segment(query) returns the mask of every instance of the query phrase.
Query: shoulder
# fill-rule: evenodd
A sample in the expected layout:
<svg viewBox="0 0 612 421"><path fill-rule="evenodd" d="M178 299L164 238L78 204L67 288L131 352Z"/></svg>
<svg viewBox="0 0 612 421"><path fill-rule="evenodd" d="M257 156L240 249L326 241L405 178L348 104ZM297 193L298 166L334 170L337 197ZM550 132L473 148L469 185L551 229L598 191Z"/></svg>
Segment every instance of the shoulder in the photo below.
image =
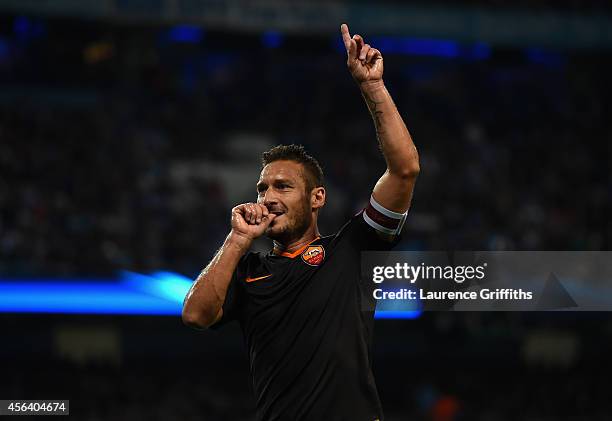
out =
<svg viewBox="0 0 612 421"><path fill-rule="evenodd" d="M259 267L266 258L265 254L260 252L248 251L241 257L236 267L235 271L235 275L240 278L244 277L247 274L255 267Z"/></svg>

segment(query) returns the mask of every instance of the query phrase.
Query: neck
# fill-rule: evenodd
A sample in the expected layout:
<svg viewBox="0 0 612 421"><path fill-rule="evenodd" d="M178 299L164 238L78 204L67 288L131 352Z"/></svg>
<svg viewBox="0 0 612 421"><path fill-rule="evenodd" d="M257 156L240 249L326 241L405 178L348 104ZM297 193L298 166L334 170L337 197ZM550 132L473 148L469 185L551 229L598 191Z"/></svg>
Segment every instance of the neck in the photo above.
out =
<svg viewBox="0 0 612 421"><path fill-rule="evenodd" d="M288 253L292 253L314 240L320 236L317 225L313 225L302 234L299 238L285 242L285 243L279 241L273 240L273 254Z"/></svg>

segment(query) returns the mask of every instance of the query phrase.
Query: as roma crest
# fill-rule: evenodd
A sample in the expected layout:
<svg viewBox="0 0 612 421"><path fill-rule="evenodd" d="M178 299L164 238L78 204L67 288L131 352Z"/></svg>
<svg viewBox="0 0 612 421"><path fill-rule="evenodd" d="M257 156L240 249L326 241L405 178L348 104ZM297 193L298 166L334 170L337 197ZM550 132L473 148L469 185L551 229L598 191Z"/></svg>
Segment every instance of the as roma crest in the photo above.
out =
<svg viewBox="0 0 612 421"><path fill-rule="evenodd" d="M325 256L325 252L323 247L319 245L314 246L310 246L304 251L301 256L304 262L312 266L316 266L320 265L323 261Z"/></svg>

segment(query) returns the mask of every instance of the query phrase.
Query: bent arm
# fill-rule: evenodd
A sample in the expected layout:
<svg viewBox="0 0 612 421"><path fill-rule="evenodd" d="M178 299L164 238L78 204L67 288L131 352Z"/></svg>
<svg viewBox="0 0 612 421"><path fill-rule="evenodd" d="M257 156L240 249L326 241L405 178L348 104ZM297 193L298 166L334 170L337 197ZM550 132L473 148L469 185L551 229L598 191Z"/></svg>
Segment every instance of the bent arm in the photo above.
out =
<svg viewBox="0 0 612 421"><path fill-rule="evenodd" d="M382 80L361 82L360 87L362 95L366 102L374 122L379 145L387 164L387 169L374 187L373 196L378 203L388 210L400 213L406 212L410 206L415 182L420 170L418 153L406 126Z"/></svg>
<svg viewBox="0 0 612 421"><path fill-rule="evenodd" d="M190 327L202 329L207 328L219 320L223 314L222 306L224 302L231 279L240 259L250 247L250 241L232 231L227 237L224 243L211 261L198 277L187 294L183 304L182 317L183 322Z"/></svg>

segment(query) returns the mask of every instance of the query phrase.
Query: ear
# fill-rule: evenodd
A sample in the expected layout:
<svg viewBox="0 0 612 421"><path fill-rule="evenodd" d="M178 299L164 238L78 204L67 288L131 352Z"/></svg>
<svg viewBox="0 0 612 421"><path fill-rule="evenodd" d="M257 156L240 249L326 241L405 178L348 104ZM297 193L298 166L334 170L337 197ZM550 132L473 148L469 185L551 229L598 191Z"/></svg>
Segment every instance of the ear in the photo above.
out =
<svg viewBox="0 0 612 421"><path fill-rule="evenodd" d="M326 195L325 188L323 187L315 187L311 192L311 206L313 210L317 210L324 206L325 205Z"/></svg>

